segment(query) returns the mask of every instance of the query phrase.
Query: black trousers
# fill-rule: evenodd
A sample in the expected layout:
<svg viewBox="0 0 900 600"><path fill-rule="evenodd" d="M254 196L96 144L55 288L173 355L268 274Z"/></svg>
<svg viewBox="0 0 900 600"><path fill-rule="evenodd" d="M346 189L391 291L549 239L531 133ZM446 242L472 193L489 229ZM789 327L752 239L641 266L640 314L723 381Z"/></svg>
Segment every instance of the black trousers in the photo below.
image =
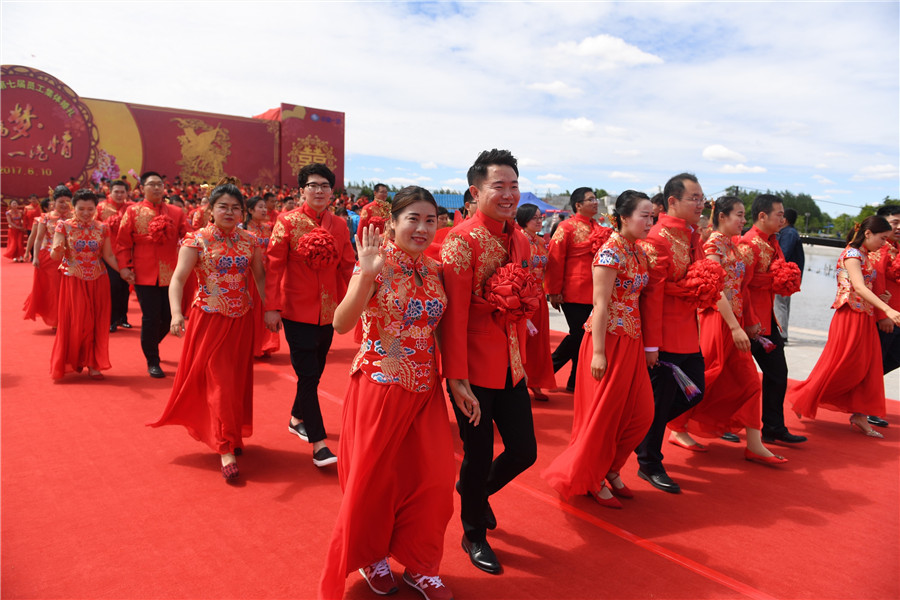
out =
<svg viewBox="0 0 900 600"><path fill-rule="evenodd" d="M787 431L784 421L783 406L788 380L788 370L784 350L784 341L779 332L777 324L773 315L771 323L771 333L764 336L776 345L775 349L767 353L758 341L751 341L751 351L763 374L762 383L762 432L768 434L777 434Z"/></svg>
<svg viewBox="0 0 900 600"><path fill-rule="evenodd" d="M168 296L168 286L144 285L135 285L135 290L142 312L140 340L143 353L147 361L148 366L159 366L160 359L159 352L159 344L169 332L171 323L171 314Z"/></svg>
<svg viewBox="0 0 900 600"><path fill-rule="evenodd" d="M127 322L127 314L129 295L129 284L123 280L117 271L104 261L109 276L111 299L111 314L110 325L118 324L123 322Z"/></svg>
<svg viewBox="0 0 900 600"><path fill-rule="evenodd" d="M562 303L561 307L569 328L569 333L560 343L551 355L554 372L559 370L571 360L572 368L567 384L567 388L574 388L577 371L579 350L584 334L583 326L589 317L593 308L591 304Z"/></svg>
<svg viewBox="0 0 900 600"><path fill-rule="evenodd" d="M881 343L883 362L883 371L885 375L890 372L900 367L900 327L894 326L892 333L886 333L878 329Z"/></svg>
<svg viewBox="0 0 900 600"><path fill-rule="evenodd" d="M505 388L499 389L471 386L481 408L481 421L476 428L456 405L451 392L450 396L463 444L464 457L460 469L461 519L466 537L473 542L484 540L486 533L484 517L488 497L501 489L535 462L537 453L530 399L524 379L513 387L511 373L508 369ZM502 439L505 449L493 459L494 423Z"/></svg>
<svg viewBox="0 0 900 600"><path fill-rule="evenodd" d="M295 398L291 411L291 416L304 422L310 444L327 438L319 402L317 388L326 363L326 358L332 342L334 329L332 325L317 325L282 319L286 341L289 347L291 363L298 379Z"/></svg>
<svg viewBox="0 0 900 600"><path fill-rule="evenodd" d="M635 451L641 470L648 475L666 473L662 464L663 456L661 448L664 440L667 423L682 414L702 400L705 389L704 360L701 353L679 354L659 351L659 360L674 364L681 368L685 373L701 390L701 394L689 401L680 388L671 369L667 366L659 365L649 370L654 399L654 417L649 430L644 439Z"/></svg>

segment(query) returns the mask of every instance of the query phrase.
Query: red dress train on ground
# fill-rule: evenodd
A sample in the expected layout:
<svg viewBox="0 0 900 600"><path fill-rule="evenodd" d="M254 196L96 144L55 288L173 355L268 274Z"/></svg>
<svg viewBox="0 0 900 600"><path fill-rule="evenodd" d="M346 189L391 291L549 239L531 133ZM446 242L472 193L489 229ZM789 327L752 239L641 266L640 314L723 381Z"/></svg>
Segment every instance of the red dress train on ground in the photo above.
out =
<svg viewBox="0 0 900 600"><path fill-rule="evenodd" d="M92 220L86 225L75 219L57 223L56 232L65 235L65 252L62 262L62 273L58 299L58 324L50 361L50 376L55 380L63 377L66 372L80 372L85 368L103 371L111 368L109 360L109 329L111 302L109 279L106 267L101 258L103 246L109 235L107 225Z"/></svg>
<svg viewBox="0 0 900 600"><path fill-rule="evenodd" d="M832 307L836 309L832 319L826 344L820 357L806 381L799 383L788 391L786 398L793 406L794 411L805 417L815 418L819 407L846 413L858 413L883 417L886 413L881 347L872 305L865 301L853 290L844 262L848 257L860 260L866 286L871 289L876 276L874 265L869 262L866 250L847 247L838 260L836 273L838 288L837 295Z"/></svg>
<svg viewBox="0 0 900 600"><path fill-rule="evenodd" d="M24 235L25 231L16 227L9 227L6 249L2 255L7 258L14 259L22 257L25 253L25 242ZM11 214L9 210L6 213L11 219L14 225L24 228L24 222L23 213L20 209L18 215Z"/></svg>
<svg viewBox="0 0 900 600"><path fill-rule="evenodd" d="M617 270L616 280L609 306L605 352L608 364L606 372L600 382L593 378L590 369L593 352L593 335L600 333L591 331L591 318L585 325L586 332L580 348L579 369L576 379L572 434L569 445L541 474L551 486L566 498L601 489L608 472L619 472L629 456L644 438L652 422L654 410L653 398L642 339L638 297L648 281L648 264L643 250L615 231L594 257L593 268L613 268Z"/></svg>
<svg viewBox="0 0 900 600"><path fill-rule="evenodd" d="M254 249L260 245L255 236L238 228L227 234L213 223L195 232L188 233L183 242L184 246L197 249L199 255L194 271L201 283L196 294L186 328L185 339L170 398L162 416L149 426L183 425L190 435L220 454L234 453L235 448L243 448L243 439L252 435L253 364L252 355L254 324L250 286L255 286L250 267Z"/></svg>
<svg viewBox="0 0 900 600"><path fill-rule="evenodd" d="M448 413L435 364L435 331L447 301L439 278L439 263L423 255L415 261L392 243L388 241L384 268L376 280L378 288L363 314L363 341L351 369L352 374L344 405L338 471L344 494L327 554L318 597L329 600L343 598L347 574L391 555L413 573L438 576L444 543L444 534L453 510L454 457ZM418 272L424 284L416 287L412 273Z"/></svg>
<svg viewBox="0 0 900 600"><path fill-rule="evenodd" d="M46 230L41 246L33 250L39 258L39 267L35 269L31 294L26 298L23 308L25 319L36 320L37 315L41 317L46 325L50 327L56 327L58 322L58 310L59 290L62 274L59 268L61 261L53 260L50 255L50 249L56 226L60 219L60 215L54 211L40 217L38 222L42 222Z"/></svg>

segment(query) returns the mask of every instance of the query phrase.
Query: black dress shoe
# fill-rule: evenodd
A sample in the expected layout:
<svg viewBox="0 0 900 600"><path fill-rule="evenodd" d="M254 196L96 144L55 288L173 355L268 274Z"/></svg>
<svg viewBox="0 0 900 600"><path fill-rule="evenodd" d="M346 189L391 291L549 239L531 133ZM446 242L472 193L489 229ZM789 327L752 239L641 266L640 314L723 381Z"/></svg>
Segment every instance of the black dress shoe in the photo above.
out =
<svg viewBox="0 0 900 600"><path fill-rule="evenodd" d="M109 328L109 332L112 333L116 332L118 327L117 328L117 324L111 324Z"/></svg>
<svg viewBox="0 0 900 600"><path fill-rule="evenodd" d="M867 418L869 424L880 427L886 428L890 425L887 421L879 417L870 414Z"/></svg>
<svg viewBox="0 0 900 600"><path fill-rule="evenodd" d="M159 365L152 365L148 367L148 371L149 375L153 378L164 378L165 374L162 370Z"/></svg>
<svg viewBox="0 0 900 600"><path fill-rule="evenodd" d="M771 443L780 442L790 444L802 443L807 441L807 437L791 434L786 428L782 431L776 432L762 432L762 440L767 443Z"/></svg>
<svg viewBox="0 0 900 600"><path fill-rule="evenodd" d="M639 477L649 482L653 487L666 492L676 494L681 492L680 486L669 477L665 472L656 474L647 474L639 469L638 474Z"/></svg>
<svg viewBox="0 0 900 600"><path fill-rule="evenodd" d="M734 443L739 443L740 441L739 436L731 432L727 432L721 436L723 440Z"/></svg>
<svg viewBox="0 0 900 600"><path fill-rule="evenodd" d="M133 326L131 324L126 321L121 321L118 325L123 328L126 329L131 329Z"/></svg>
<svg viewBox="0 0 900 600"><path fill-rule="evenodd" d="M498 574L503 570L496 556L487 541L471 542L464 534L462 538L462 547L468 554L473 565L486 572L492 574Z"/></svg>

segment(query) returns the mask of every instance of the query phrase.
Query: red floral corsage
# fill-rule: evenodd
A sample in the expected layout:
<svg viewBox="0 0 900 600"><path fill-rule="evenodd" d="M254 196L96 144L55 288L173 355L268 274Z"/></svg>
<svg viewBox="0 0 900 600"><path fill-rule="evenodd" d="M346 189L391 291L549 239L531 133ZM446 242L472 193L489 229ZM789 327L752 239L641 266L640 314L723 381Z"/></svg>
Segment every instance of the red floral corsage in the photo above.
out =
<svg viewBox="0 0 900 600"><path fill-rule="evenodd" d="M796 263L788 262L780 258L773 261L770 267L770 272L772 275L774 293L781 296L789 296L800 291L801 275L801 271Z"/></svg>
<svg viewBox="0 0 900 600"><path fill-rule="evenodd" d="M149 224L148 229L148 234L154 242L158 243L174 237L175 229L174 221L166 214L161 214L153 218Z"/></svg>
<svg viewBox="0 0 900 600"><path fill-rule="evenodd" d="M485 284L484 291L484 299L496 308L499 313L509 321L518 321L529 317L537 311L541 295L541 289L531 271L513 263L508 263L495 271Z"/></svg>
<svg viewBox="0 0 900 600"><path fill-rule="evenodd" d="M330 266L336 262L339 256L334 236L328 231L321 227L317 227L299 239L297 245L297 250L300 255L304 257L310 267L315 270L321 270Z"/></svg>
<svg viewBox="0 0 900 600"><path fill-rule="evenodd" d="M718 263L709 259L701 259L691 264L684 278L677 285L683 290L684 296L690 300L701 310L715 306L724 288L724 281L726 274L722 266Z"/></svg>
<svg viewBox="0 0 900 600"><path fill-rule="evenodd" d="M594 229L591 233L588 240L591 242L591 250L592 254L596 254L602 246L611 236L613 229L609 227L602 226Z"/></svg>

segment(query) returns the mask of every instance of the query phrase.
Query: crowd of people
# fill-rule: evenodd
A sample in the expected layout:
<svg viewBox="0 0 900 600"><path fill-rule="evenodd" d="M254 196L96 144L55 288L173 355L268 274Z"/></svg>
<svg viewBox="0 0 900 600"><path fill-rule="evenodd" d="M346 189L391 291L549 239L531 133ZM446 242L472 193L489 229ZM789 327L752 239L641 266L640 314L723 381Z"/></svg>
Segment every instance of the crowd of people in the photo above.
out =
<svg viewBox="0 0 900 600"><path fill-rule="evenodd" d="M180 425L220 457L222 476L231 483L240 476L237 462L253 429L253 361L279 351L282 329L297 382L287 430L308 444L316 468L336 464L343 495L320 584L320 598L342 598L347 576L357 569L376 595L397 591L391 558L404 565L403 581L431 600L453 597L439 574L446 529L453 512L453 492L460 494L461 545L475 567L496 575L503 569L486 536L498 524L489 499L535 462L537 451L531 400L547 402L562 366L573 365L563 390L574 395L571 441L541 474L564 497L589 494L603 507L621 509L635 495L620 475L630 455L636 454L639 477L665 493L681 492L664 467L663 442L697 453L709 450L698 438L746 439L745 459L774 468L788 460L767 447L807 442L786 428L783 405L808 419L821 407L850 414L850 425L871 437L882 437L873 425L887 426L882 374L900 367L900 206L887 205L857 225L838 261L835 312L825 350L808 380L788 391L785 302L799 290L802 270L794 256L799 240L783 234L786 257L777 236L795 217L774 194L759 194L746 214L742 200L727 195L708 202L695 175L678 173L655 198L631 189L619 194L607 226L599 222L598 200L590 187L577 188L570 197L571 213L544 239L544 217L534 204L519 205L518 163L509 151L482 151L467 173L469 188L454 221L427 190L412 185L389 197L387 185L377 184L372 202L334 194L335 176L323 163L301 168L296 190L255 188L227 178L214 186L166 182L158 172L144 172L134 190L123 180L104 182L101 190L79 189L73 180L54 189L44 208L35 195L24 209L12 201L6 216L12 232L5 257L34 264L34 282L23 311L56 330L50 373L55 380L74 370L99 380L110 367L109 335L128 324L128 298L133 288L141 309L140 343L150 377L163 378L158 345L167 334L185 337L169 400L152 426ZM317 392L335 333L354 332L360 349L351 363L337 454L330 447ZM570 331L554 351L550 349L549 307L563 311ZM454 414L464 455L456 478L443 382ZM494 426L502 439L502 450L494 457Z"/></svg>

